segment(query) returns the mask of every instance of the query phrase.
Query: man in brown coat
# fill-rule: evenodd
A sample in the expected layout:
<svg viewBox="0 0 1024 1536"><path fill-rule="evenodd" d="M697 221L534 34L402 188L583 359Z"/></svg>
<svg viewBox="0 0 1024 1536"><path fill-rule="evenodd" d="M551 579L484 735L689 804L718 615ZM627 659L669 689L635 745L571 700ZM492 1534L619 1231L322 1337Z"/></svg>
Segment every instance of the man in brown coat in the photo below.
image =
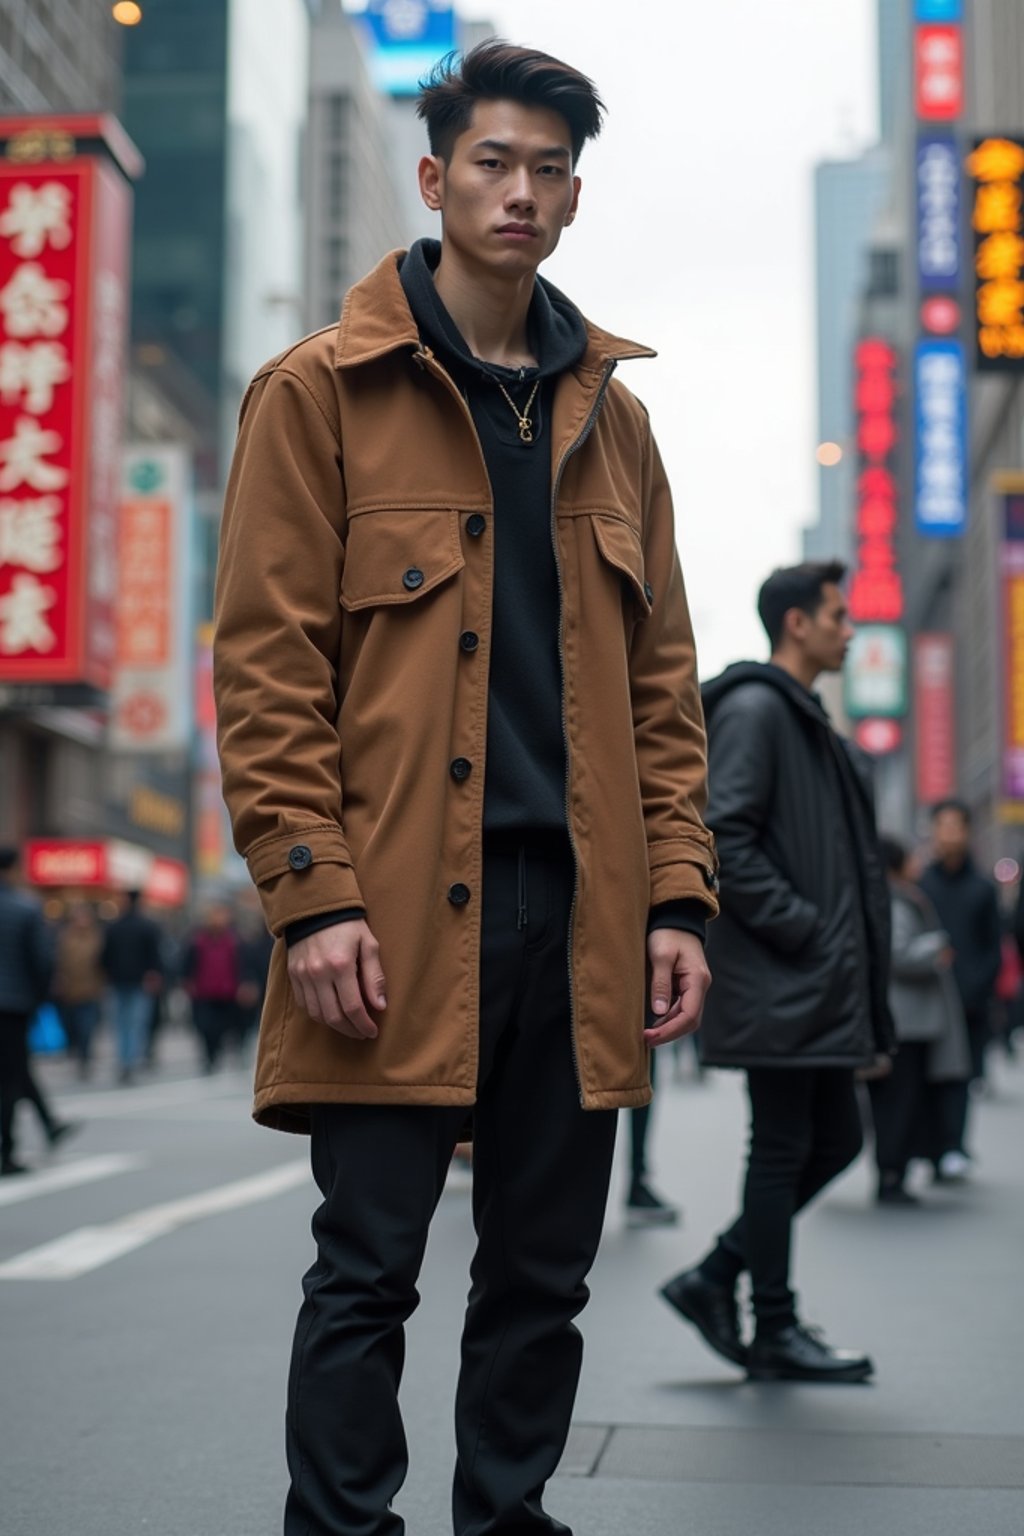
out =
<svg viewBox="0 0 1024 1536"><path fill-rule="evenodd" d="M311 1133L313 1169L324 1200L313 1221L319 1256L306 1277L289 1383L287 1536L396 1536L403 1524L391 1507L407 1469L397 1390L426 1234L456 1140L472 1121L477 1238L456 1408L455 1528L459 1536L563 1529L541 1507L568 1431L582 1352L577 1328L606 1205L616 1109L649 1101L648 1049L696 1029L709 979L703 956L703 924L716 910L715 851L704 825L705 743L691 628L675 546L670 495L644 409L612 376L618 361L651 353L596 328L536 273L578 211L577 155L600 128L602 104L586 77L545 55L492 42L437 70L420 98L431 146L419 169L423 200L442 215L443 239L391 255L347 296L339 324L301 342L261 370L248 391L227 499L218 583L216 682L226 800L276 943L260 1037L254 1114L263 1124Z"/></svg>

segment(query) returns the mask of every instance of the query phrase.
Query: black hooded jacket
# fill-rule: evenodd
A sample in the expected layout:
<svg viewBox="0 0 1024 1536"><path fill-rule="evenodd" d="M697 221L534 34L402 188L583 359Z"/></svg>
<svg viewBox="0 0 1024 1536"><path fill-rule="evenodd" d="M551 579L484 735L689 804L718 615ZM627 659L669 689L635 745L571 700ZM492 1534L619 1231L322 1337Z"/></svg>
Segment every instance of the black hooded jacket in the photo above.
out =
<svg viewBox="0 0 1024 1536"><path fill-rule="evenodd" d="M862 1066L894 1045L894 1033L887 1001L890 936L889 900L876 838L869 768L858 752L835 733L820 700L774 664L739 663L705 686L703 695L708 727L710 800L706 820L715 835L720 863L721 915L708 931L708 960L714 978L700 1038L704 1061L718 1066Z"/></svg>

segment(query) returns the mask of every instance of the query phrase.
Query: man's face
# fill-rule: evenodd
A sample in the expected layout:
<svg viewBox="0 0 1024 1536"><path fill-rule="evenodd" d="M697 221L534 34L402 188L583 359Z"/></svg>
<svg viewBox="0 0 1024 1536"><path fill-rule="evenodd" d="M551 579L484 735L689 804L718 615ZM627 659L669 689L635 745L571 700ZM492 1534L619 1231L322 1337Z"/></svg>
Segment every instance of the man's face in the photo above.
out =
<svg viewBox="0 0 1024 1536"><path fill-rule="evenodd" d="M961 812L953 808L949 808L942 811L935 817L932 830L934 847L939 859L954 862L962 862L969 849L969 827Z"/></svg>
<svg viewBox="0 0 1024 1536"><path fill-rule="evenodd" d="M831 582L822 586L822 599L815 613L810 615L795 609L792 624L792 632L808 661L814 665L818 672L836 672L841 670L855 632L850 619L846 600L840 588Z"/></svg>
<svg viewBox="0 0 1024 1536"><path fill-rule="evenodd" d="M581 182L573 174L570 127L560 114L544 107L527 107L511 101L486 101L477 103L469 127L456 139L449 161L430 155L420 162L420 187L427 206L441 210L445 240L469 262L511 277L529 275L555 250L564 227L575 217Z"/></svg>

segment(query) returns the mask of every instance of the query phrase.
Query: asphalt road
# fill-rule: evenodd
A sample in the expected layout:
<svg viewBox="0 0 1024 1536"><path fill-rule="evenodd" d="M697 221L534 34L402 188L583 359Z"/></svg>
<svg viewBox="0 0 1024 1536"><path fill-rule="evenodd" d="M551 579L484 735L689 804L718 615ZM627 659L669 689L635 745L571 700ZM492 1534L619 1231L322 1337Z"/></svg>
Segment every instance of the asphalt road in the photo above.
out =
<svg viewBox="0 0 1024 1536"><path fill-rule="evenodd" d="M798 1243L798 1276L806 1317L823 1325L832 1341L868 1348L877 1360L877 1384L867 1387L753 1386L707 1351L654 1295L659 1282L698 1255L734 1204L743 1135L741 1084L725 1073L701 1086L663 1071L654 1140L657 1183L685 1206L685 1225L673 1231L628 1232L622 1224L618 1178L584 1329L588 1345L572 1440L548 1503L581 1536L749 1536L865 1536L1020 1536L1024 1529L1024 1354L1019 1321L1024 1229L1024 1068L998 1062L996 1098L976 1108L977 1175L969 1188L928 1192L925 1205L908 1213L875 1209L863 1161L805 1219ZM248 1072L236 1067L211 1078L194 1075L192 1043L172 1035L162 1073L133 1090L112 1088L108 1064L82 1089L61 1061L42 1069L62 1113L84 1119L83 1133L49 1158L23 1106L21 1150L38 1172L0 1183L0 1533L4 1536L274 1536L281 1528L284 1381L300 1278L312 1252L307 1224L315 1202L303 1141L256 1129L248 1119ZM412 1327L404 1393L413 1469L400 1503L412 1536L445 1536L452 1447L450 1409L471 1239L468 1193L451 1188L438 1211Z"/></svg>

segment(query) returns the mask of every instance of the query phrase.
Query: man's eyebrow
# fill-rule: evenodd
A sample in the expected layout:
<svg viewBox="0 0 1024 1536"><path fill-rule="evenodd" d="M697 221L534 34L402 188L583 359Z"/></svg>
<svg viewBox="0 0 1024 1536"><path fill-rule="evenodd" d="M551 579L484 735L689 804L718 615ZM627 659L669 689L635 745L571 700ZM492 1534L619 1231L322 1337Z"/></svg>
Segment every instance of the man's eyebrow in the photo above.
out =
<svg viewBox="0 0 1024 1536"><path fill-rule="evenodd" d="M513 146L505 142L492 139L484 139L474 145L474 150L490 149L506 155L514 152ZM557 145L544 148L536 152L537 157L545 159L558 158L567 160L571 159L571 153L565 146Z"/></svg>

